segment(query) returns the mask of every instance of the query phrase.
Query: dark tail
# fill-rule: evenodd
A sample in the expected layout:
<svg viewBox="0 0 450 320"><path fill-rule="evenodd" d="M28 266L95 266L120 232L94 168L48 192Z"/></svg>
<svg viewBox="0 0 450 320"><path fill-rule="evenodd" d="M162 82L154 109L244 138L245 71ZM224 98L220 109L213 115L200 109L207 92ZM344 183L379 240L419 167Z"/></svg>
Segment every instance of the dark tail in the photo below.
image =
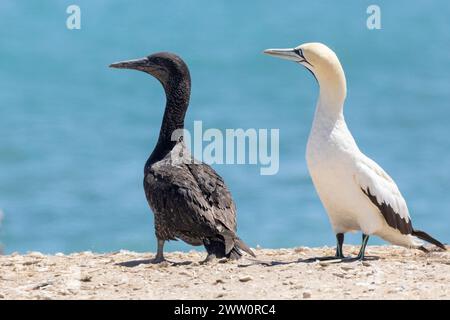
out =
<svg viewBox="0 0 450 320"><path fill-rule="evenodd" d="M435 245L436 246L444 250L447 250L445 246L440 242L425 232L420 230L413 230L411 234L416 237L423 240Z"/></svg>
<svg viewBox="0 0 450 320"><path fill-rule="evenodd" d="M239 238L235 238L235 247L234 245L233 249L240 249L252 256L256 258L256 256L252 250Z"/></svg>
<svg viewBox="0 0 450 320"><path fill-rule="evenodd" d="M236 260L241 258L242 254L241 250L249 254L254 257L256 257L252 250L239 238L232 239L227 239L224 241L217 240L213 240L209 239L208 241L204 241L204 245L208 254L208 255L212 254L219 258L227 258L231 259Z"/></svg>

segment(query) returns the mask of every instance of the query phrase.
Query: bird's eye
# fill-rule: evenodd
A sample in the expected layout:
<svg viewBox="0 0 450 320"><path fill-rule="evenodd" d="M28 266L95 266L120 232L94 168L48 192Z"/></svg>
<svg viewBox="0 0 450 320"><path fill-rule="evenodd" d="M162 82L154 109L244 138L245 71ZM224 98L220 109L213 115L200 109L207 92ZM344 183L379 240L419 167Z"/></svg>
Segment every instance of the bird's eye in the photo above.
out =
<svg viewBox="0 0 450 320"><path fill-rule="evenodd" d="M303 53L301 49L294 49L294 52L301 57L304 58Z"/></svg>

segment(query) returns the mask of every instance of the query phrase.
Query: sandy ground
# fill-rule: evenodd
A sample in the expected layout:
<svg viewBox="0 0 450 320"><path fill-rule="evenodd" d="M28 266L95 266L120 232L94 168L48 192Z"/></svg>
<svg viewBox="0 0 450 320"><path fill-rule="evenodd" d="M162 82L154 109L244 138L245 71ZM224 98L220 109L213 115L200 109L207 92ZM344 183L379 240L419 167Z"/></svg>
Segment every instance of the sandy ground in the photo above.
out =
<svg viewBox="0 0 450 320"><path fill-rule="evenodd" d="M246 258L239 261L213 261L205 265L200 263L205 256L202 252L183 253L179 252L168 253L166 258L171 261L157 265L148 263L153 254L124 251L106 254L94 254L90 252L76 253L68 255L59 254L48 256L34 251L26 255L13 254L0 257L0 299L356 299L450 299L450 253L436 251L425 254L419 251L387 246L370 246L367 250L368 255L377 256L378 260L336 264L301 261L308 258L334 254L334 248L311 248L301 247L293 249L255 249L259 260L266 261L267 265L256 263ZM357 254L358 247L345 246L345 253Z"/></svg>

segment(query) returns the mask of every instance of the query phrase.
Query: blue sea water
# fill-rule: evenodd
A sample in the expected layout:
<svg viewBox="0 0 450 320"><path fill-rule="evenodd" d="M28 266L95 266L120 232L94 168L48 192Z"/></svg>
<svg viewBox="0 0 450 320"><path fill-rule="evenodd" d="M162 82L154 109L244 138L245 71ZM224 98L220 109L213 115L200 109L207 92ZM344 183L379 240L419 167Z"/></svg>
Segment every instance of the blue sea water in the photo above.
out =
<svg viewBox="0 0 450 320"><path fill-rule="evenodd" d="M5 213L0 232L0 240L6 253L37 250L48 253L90 250L103 252L124 249L143 251L155 250L153 219L142 189L143 166L157 139L165 98L160 83L143 73L109 69L108 65L114 61L141 57L155 51L173 51L182 56L190 67L193 84L191 101L186 120L187 129L192 129L194 120L202 120L204 128L280 128L280 169L277 175L261 176L257 165L214 165L229 185L238 209L238 232L250 246L279 247L334 245L334 237L325 212L314 190L305 164L304 153L318 91L317 85L309 73L295 64L264 56L261 50L272 47L292 47L305 42L317 41L325 43L336 51L346 72L348 91L345 113L348 124L363 151L385 168L395 179L407 201L415 224L445 242L449 241L450 205L450 1L375 1L381 8L382 30L368 30L366 25L368 1L154 1L94 1L82 0L60 1L25 1L1 0L0 8L0 208ZM81 30L67 30L66 9L72 3L81 7ZM171 242L167 250L190 250L183 242ZM359 236L351 236L350 242L359 243ZM370 243L383 243L375 238Z"/></svg>

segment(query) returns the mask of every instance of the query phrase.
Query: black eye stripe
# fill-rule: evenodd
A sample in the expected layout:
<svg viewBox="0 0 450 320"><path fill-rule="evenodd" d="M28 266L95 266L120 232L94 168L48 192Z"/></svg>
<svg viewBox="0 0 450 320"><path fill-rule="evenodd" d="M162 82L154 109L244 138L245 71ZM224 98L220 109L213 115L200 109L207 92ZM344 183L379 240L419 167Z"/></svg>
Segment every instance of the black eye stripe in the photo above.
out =
<svg viewBox="0 0 450 320"><path fill-rule="evenodd" d="M304 58L303 53L301 49L294 49L294 52L302 58Z"/></svg>
<svg viewBox="0 0 450 320"><path fill-rule="evenodd" d="M304 62L308 64L312 67L314 66L308 61L306 59L303 54L303 53L302 49L294 49L293 52L297 54L299 57L303 59L304 60L298 61L300 62Z"/></svg>

